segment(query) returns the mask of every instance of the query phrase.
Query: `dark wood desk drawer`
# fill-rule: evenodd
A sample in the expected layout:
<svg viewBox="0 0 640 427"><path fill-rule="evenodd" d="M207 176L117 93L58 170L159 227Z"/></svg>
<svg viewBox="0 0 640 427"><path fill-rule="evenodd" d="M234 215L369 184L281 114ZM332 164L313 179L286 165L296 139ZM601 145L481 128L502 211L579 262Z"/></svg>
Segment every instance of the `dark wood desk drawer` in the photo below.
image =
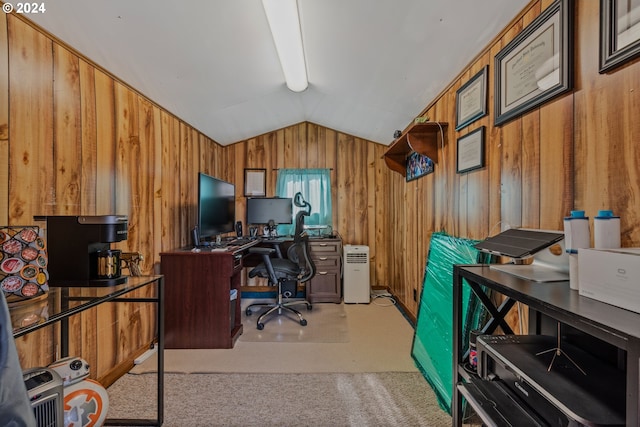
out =
<svg viewBox="0 0 640 427"><path fill-rule="evenodd" d="M310 239L309 243L310 249L310 256L316 267L316 274L307 284L307 298L311 303L322 302L341 303L341 287L342 283L341 279L342 251L342 241L338 238L332 238L330 239Z"/></svg>
<svg viewBox="0 0 640 427"><path fill-rule="evenodd" d="M317 270L334 270L339 269L340 265L340 258L336 257L312 257L311 258L315 265Z"/></svg>
<svg viewBox="0 0 640 427"><path fill-rule="evenodd" d="M310 240L310 249L312 254L316 255L322 254L328 256L332 255L337 256L341 256L341 243L338 241L316 241Z"/></svg>

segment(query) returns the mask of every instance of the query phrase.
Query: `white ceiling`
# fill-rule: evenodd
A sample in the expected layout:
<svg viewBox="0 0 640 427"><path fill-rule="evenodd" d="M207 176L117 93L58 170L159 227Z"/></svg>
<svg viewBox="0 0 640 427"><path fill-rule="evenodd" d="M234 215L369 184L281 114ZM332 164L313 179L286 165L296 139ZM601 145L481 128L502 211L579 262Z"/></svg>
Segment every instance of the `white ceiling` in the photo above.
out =
<svg viewBox="0 0 640 427"><path fill-rule="evenodd" d="M308 121L362 138L384 144L392 142L394 129L404 129L453 79L530 1L523 0L298 0L310 87L300 94L287 90L260 0L55 0L46 2L46 13L28 15L31 20L158 104L222 145L226 145L304 121Z"/></svg>

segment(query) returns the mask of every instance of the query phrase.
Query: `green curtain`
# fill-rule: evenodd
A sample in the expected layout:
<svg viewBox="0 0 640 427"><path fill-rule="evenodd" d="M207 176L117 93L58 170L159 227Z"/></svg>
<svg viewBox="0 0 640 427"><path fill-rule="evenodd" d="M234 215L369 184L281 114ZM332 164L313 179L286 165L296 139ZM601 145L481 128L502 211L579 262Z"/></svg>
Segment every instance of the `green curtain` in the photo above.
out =
<svg viewBox="0 0 640 427"><path fill-rule="evenodd" d="M330 175L330 169L280 169L277 176L276 189L275 193L277 197L286 197L293 198L297 192L301 192L306 201L311 205L311 215L305 219L305 224L310 225L315 225L332 226L332 209ZM278 235L289 235L293 233L293 225L280 225L278 228ZM301 209L294 205L293 216Z"/></svg>

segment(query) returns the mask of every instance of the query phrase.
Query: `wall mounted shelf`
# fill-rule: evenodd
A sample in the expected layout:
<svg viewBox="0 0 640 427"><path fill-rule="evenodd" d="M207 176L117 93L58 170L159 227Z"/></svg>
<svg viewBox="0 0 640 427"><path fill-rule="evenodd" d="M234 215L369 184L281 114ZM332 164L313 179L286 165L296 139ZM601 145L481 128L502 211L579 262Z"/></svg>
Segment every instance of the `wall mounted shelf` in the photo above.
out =
<svg viewBox="0 0 640 427"><path fill-rule="evenodd" d="M439 142L444 135L440 136L441 128L443 133L448 124L441 122L427 122L423 123L414 123L399 137L393 142L384 154L385 162L389 168L405 176L406 176L406 156L413 151L417 152L430 158L437 164L437 151Z"/></svg>

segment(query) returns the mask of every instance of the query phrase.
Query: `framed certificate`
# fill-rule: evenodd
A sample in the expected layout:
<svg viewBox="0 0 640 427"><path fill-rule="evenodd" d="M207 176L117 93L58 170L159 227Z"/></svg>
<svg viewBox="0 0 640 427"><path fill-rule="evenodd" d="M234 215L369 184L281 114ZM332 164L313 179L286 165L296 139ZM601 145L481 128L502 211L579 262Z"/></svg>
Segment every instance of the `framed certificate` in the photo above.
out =
<svg viewBox="0 0 640 427"><path fill-rule="evenodd" d="M249 197L266 197L266 169L244 169L245 177L244 196Z"/></svg>
<svg viewBox="0 0 640 427"><path fill-rule="evenodd" d="M573 32L572 28L573 16L573 0L557 0L496 55L495 60L495 125L500 125L538 106L556 96L572 89L572 67Z"/></svg>
<svg viewBox="0 0 640 427"><path fill-rule="evenodd" d="M484 167L484 139L485 127L483 126L457 139L457 173L463 173Z"/></svg>
<svg viewBox="0 0 640 427"><path fill-rule="evenodd" d="M604 73L609 71L640 55L640 0L601 0L600 5L600 73Z"/></svg>
<svg viewBox="0 0 640 427"><path fill-rule="evenodd" d="M482 70L475 75L456 92L456 131L461 129L487 114L487 74L488 66L485 66Z"/></svg>

